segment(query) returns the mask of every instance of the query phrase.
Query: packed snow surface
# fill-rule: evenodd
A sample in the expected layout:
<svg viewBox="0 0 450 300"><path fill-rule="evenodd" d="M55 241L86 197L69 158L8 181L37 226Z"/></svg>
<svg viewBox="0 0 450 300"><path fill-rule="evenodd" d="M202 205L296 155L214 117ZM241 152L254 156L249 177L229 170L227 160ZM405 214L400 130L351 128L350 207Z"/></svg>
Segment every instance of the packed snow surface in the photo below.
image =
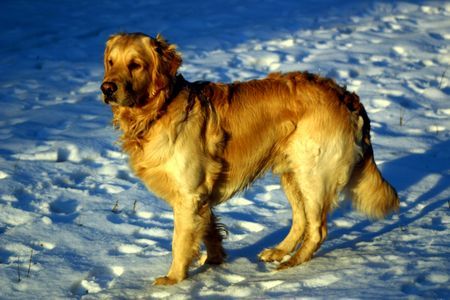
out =
<svg viewBox="0 0 450 300"><path fill-rule="evenodd" d="M231 1L37 1L3 0L0 7L0 299L35 299L238 298L304 297L323 298L449 298L450 292L450 82L450 3L446 1L335 1L330 0L292 1L265 0ZM185 60L181 71L188 80L208 80L228 82L262 77L273 71L307 70L332 78L359 94L372 120L373 140L377 161L384 175L398 190L401 200L401 211L381 221L372 221L351 210L351 205L344 201L329 219L329 237L311 262L285 271L275 272L276 265L259 262L256 253L279 242L290 228L291 212L277 178L269 174L216 210L230 232L225 244L229 256L226 263L217 267L192 267L189 280L172 287L155 287L150 283L168 270L171 258L172 212L164 202L154 197L131 173L116 141L119 134L112 128L110 108L101 102L99 88L103 72L102 57L104 44L109 35L121 31L141 31L154 36L159 32L178 46Z"/></svg>

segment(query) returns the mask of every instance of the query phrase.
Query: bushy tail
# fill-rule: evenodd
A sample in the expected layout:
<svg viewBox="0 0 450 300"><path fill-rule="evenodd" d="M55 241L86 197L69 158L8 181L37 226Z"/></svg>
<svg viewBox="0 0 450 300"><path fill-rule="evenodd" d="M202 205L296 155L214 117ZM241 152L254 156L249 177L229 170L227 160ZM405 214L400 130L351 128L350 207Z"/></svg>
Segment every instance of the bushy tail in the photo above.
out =
<svg viewBox="0 0 450 300"><path fill-rule="evenodd" d="M382 176L375 163L371 146L370 149L370 153L365 154L362 161L356 166L353 172L349 183L347 187L348 191L356 209L364 213L373 218L382 218L392 211L398 210L399 206L399 199L396 191Z"/></svg>
<svg viewBox="0 0 450 300"><path fill-rule="evenodd" d="M363 156L362 160L356 165L354 169L347 187L347 191L351 198L356 209L364 213L373 218L382 218L392 211L399 210L399 199L396 191L382 176L375 162L374 157L373 150L370 139L370 121L362 104L359 103L357 110L360 117L363 121L363 125L359 129L360 133Z"/></svg>

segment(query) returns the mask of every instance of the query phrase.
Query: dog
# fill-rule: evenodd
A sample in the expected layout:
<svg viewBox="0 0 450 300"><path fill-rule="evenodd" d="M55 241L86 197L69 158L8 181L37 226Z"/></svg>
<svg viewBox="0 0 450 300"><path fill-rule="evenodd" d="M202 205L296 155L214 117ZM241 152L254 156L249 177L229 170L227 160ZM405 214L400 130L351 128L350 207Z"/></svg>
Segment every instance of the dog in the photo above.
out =
<svg viewBox="0 0 450 300"><path fill-rule="evenodd" d="M281 185L292 208L292 226L286 237L273 248L263 250L258 257L265 262L279 262L278 270L292 267L309 261L327 236L327 213L336 206L339 192L345 192L358 210L374 218L380 218L399 208L399 199L395 190L382 176L375 163L370 137L370 121L364 108L357 95L336 84L333 80L306 72L273 73L262 79L228 84L207 82L187 82L178 71L182 59L175 46L169 43L160 35L154 38L142 33L121 33L109 37L104 54L104 79L101 85L104 102L110 105L113 113L113 124L122 131L121 144L129 159L131 169L155 195L163 199L172 207L174 215L174 229L172 245L172 261L168 274L155 280L155 285L173 285L187 278L190 264L199 254L201 243L205 245L207 256L205 264L221 264L227 256L222 246L223 228L217 221L212 209L248 186L256 179L268 171L280 176ZM282 259L287 255L291 255L287 262Z"/></svg>

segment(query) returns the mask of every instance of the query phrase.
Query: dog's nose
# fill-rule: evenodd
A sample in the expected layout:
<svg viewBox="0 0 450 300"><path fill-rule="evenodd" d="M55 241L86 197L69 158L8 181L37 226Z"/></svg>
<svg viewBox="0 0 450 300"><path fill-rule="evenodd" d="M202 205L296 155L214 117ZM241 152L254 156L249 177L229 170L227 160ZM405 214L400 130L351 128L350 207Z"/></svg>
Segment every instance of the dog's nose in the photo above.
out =
<svg viewBox="0 0 450 300"><path fill-rule="evenodd" d="M118 88L116 84L113 82L105 82L101 85L101 89L104 95L108 97L110 97L116 92Z"/></svg>

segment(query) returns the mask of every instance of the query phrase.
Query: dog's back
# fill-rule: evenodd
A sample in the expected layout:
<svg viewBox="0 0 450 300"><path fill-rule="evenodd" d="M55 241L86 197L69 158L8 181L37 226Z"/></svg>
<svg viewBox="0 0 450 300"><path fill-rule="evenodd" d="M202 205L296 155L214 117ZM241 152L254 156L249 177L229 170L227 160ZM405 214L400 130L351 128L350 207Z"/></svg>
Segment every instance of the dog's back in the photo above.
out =
<svg viewBox="0 0 450 300"><path fill-rule="evenodd" d="M310 161L298 162L299 153L309 146L304 141L311 141L322 154L319 168L326 169L326 165L334 163L337 165L329 168L336 174L343 164L347 166L339 176L337 192L341 191L348 182L351 198L355 200L356 207L372 216L381 216L398 207L398 199L394 190L383 179L376 179L381 183L373 182L375 191L382 187L386 191L380 197L386 200L386 204L378 203L371 206L370 212L367 208L369 200L362 200L364 196L361 180L364 177L382 178L373 160L373 154L370 138L370 121L362 104L357 95L336 84L333 80L306 72L293 72L291 73L272 73L265 79L229 84L205 84L202 92L212 103L227 137L224 159L227 163L226 176L221 177L227 184L217 185L223 189L221 199L226 200L235 192L242 189L267 170L271 169L278 174L297 171L312 163ZM384 207L380 212L376 212L376 206ZM375 195L374 189L370 194Z"/></svg>

